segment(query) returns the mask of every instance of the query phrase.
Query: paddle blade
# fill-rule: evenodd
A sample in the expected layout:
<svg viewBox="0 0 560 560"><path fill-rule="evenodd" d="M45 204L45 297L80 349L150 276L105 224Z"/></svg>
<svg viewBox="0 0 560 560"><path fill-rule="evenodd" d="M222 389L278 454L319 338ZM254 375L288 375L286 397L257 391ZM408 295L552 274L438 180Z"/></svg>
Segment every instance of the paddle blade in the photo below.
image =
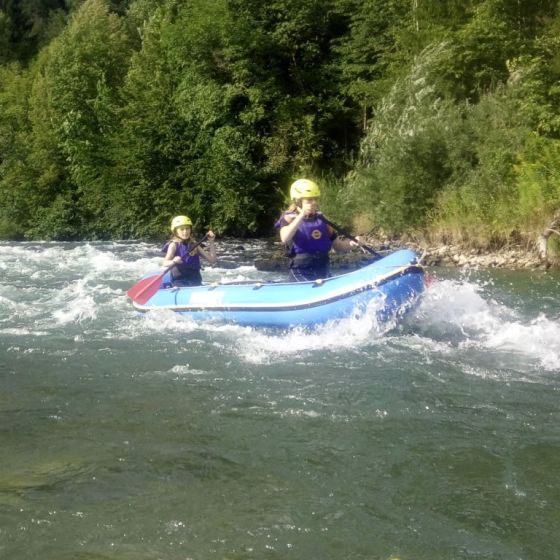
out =
<svg viewBox="0 0 560 560"><path fill-rule="evenodd" d="M133 286L127 291L127 296L137 303L143 305L157 292L160 287L162 278L167 271L164 271L163 273L145 278L141 280Z"/></svg>

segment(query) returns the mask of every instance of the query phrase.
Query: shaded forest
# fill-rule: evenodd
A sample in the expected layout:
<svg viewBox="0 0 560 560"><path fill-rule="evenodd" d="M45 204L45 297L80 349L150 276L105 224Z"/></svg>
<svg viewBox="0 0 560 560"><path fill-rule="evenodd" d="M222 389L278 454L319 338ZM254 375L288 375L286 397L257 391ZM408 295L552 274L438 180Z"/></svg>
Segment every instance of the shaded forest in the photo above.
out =
<svg viewBox="0 0 560 560"><path fill-rule="evenodd" d="M300 176L312 177L323 187L322 210L358 232L412 233L436 239L492 246L536 238L560 206L560 10L556 0L82 0L0 0L0 239L136 239L162 236L173 214L188 214L199 229L209 228L226 235L266 235L285 202L291 181Z"/></svg>

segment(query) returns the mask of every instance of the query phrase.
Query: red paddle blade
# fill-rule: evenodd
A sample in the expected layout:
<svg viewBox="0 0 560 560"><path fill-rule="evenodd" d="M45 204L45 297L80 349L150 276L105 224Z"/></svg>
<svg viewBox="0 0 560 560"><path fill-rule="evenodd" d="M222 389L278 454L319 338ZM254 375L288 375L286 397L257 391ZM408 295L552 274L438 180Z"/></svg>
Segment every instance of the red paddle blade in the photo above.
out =
<svg viewBox="0 0 560 560"><path fill-rule="evenodd" d="M160 287L161 281L166 271L163 272L163 273L145 278L141 280L133 286L127 291L127 296L137 303L143 305L157 292Z"/></svg>

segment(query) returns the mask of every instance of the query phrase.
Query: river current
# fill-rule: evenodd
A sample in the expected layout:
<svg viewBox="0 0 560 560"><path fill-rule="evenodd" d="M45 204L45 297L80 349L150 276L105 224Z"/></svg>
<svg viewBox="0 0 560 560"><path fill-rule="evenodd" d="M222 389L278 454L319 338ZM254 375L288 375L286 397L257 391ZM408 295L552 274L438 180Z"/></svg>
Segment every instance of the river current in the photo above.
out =
<svg viewBox="0 0 560 560"><path fill-rule="evenodd" d="M548 272L431 269L434 281L414 312L399 324L379 324L371 317L342 321L311 330L274 330L198 324L167 312L135 313L125 291L162 261L156 246L143 243L0 243L0 558L7 560L281 560L327 560L560 559L560 273ZM217 265L203 270L205 281L278 278L278 273L256 271L253 260L269 251L265 241L219 240Z"/></svg>

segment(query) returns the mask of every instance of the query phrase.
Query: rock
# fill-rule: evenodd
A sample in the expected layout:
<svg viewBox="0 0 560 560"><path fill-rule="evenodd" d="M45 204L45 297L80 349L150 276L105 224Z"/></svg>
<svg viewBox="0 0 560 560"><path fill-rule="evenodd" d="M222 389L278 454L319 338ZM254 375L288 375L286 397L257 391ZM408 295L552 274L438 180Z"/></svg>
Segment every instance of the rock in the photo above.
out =
<svg viewBox="0 0 560 560"><path fill-rule="evenodd" d="M367 238L362 235L362 241L376 250L383 253L391 252L403 248L408 248L417 252L421 257L421 263L425 266L431 267L446 266L457 266L461 267L472 266L487 268L534 269L544 270L552 265L541 260L537 252L534 252L523 245L509 246L493 251L486 250L480 247L475 248L448 244L428 246L424 243L394 239ZM331 253L331 270L343 272L356 269L371 261L371 256L355 251L347 254ZM269 271L288 271L288 259L284 256L282 243L274 243L271 247L269 256L256 260L255 265L258 270Z"/></svg>

